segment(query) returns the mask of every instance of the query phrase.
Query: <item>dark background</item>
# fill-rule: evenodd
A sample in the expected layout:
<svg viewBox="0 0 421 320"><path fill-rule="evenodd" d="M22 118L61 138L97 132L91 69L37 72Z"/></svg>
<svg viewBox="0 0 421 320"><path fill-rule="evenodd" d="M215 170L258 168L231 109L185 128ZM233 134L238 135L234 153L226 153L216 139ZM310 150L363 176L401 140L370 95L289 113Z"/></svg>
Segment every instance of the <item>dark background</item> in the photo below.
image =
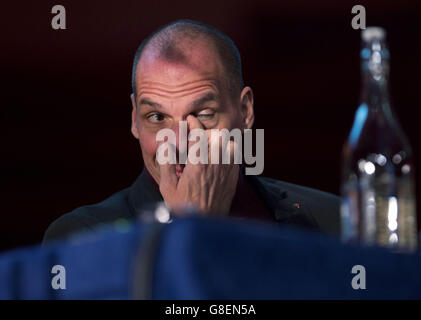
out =
<svg viewBox="0 0 421 320"><path fill-rule="evenodd" d="M421 2L395 1L321 1L181 1L59 1L20 1L15 5L1 3L1 38L0 62L1 74L1 188L0 251L40 242L44 231L53 220L78 206L94 203L131 184L140 172L142 165L138 143L130 134L130 79L133 54L141 40L158 27L173 20L184 18L199 20L215 26L232 38L242 54L245 83L253 88L255 97L256 128L265 128L265 168L264 175L338 194L341 148L351 126L359 98L360 80L359 54L360 32L351 28L351 6L362 3L367 11L367 25L381 25L387 29L391 56L391 90L394 108L415 151L418 187L421 182L421 138L419 134L421 55ZM67 13L67 30L52 30L50 9L56 4L64 5Z"/></svg>

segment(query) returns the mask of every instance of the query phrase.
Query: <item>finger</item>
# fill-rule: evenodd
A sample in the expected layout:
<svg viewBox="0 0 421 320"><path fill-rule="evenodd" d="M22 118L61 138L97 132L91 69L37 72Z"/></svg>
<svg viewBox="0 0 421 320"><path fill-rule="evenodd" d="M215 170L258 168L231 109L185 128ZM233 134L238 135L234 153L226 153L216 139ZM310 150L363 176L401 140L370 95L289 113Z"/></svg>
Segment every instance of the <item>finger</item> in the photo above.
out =
<svg viewBox="0 0 421 320"><path fill-rule="evenodd" d="M188 115L186 119L188 126L189 131L193 130L194 129L205 129L203 125L197 118L198 117L191 116L193 115Z"/></svg>
<svg viewBox="0 0 421 320"><path fill-rule="evenodd" d="M208 152L208 148L209 142L207 132L202 124L196 117L190 115L186 118L187 122L189 131L188 152L188 161L186 167L192 164L195 164L195 167L200 167L200 164L208 162L208 155L200 153L200 150L206 150L203 152ZM197 159L200 155L201 160L197 164ZM191 160L196 158L196 161ZM204 146L201 144L205 144Z"/></svg>
<svg viewBox="0 0 421 320"><path fill-rule="evenodd" d="M175 192L175 191L177 187L178 179L176 173L175 164L171 164L167 164L159 165L160 173L160 179L159 188L162 194L164 195L166 194Z"/></svg>
<svg viewBox="0 0 421 320"><path fill-rule="evenodd" d="M218 129L213 129L206 132L208 133L209 149L208 151L209 155L209 163L212 164L221 164L222 156L221 147L223 140Z"/></svg>
<svg viewBox="0 0 421 320"><path fill-rule="evenodd" d="M188 126L189 136L190 138L190 132L195 129L199 129L203 130L205 129L201 122L195 117L191 115L188 115L186 119ZM188 148L189 148L196 142L194 141L190 141L190 139L189 138L188 144Z"/></svg>
<svg viewBox="0 0 421 320"><path fill-rule="evenodd" d="M242 155L240 147L235 138L231 140L228 131L221 131L217 129L207 130L209 145L209 163L214 164L240 164L242 160Z"/></svg>
<svg viewBox="0 0 421 320"><path fill-rule="evenodd" d="M239 144L235 140L231 140L227 143L226 148L226 152L229 152L230 158L230 164L241 164L242 160L241 148Z"/></svg>
<svg viewBox="0 0 421 320"><path fill-rule="evenodd" d="M159 185L161 192L173 192L176 188L178 181L176 173L175 156L176 149L174 145L167 142L162 142L158 144L157 153L156 160L157 158L157 163L159 167L160 177L160 181ZM167 157L165 157L165 152L167 152Z"/></svg>
<svg viewBox="0 0 421 320"><path fill-rule="evenodd" d="M240 146L235 139L230 139L229 135L223 133L220 139L213 139L212 144L212 150L217 152L218 146L221 154L219 158L221 159L221 164L240 164L242 156ZM219 142L219 147L218 145Z"/></svg>

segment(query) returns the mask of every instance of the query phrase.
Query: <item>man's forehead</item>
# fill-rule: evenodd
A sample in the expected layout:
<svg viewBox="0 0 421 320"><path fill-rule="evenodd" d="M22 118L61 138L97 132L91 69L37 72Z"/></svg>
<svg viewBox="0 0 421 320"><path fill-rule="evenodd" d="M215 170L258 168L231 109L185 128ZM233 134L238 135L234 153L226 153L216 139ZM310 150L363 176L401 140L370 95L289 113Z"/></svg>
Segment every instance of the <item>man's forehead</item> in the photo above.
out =
<svg viewBox="0 0 421 320"><path fill-rule="evenodd" d="M175 85L195 80L206 79L211 79L218 81L222 76L221 63L218 55L207 47L200 45L195 48L188 48L180 52L183 48L176 48L169 49L163 54L158 50L153 48L145 50L138 64L136 74L139 87L143 81L155 81L170 85Z"/></svg>

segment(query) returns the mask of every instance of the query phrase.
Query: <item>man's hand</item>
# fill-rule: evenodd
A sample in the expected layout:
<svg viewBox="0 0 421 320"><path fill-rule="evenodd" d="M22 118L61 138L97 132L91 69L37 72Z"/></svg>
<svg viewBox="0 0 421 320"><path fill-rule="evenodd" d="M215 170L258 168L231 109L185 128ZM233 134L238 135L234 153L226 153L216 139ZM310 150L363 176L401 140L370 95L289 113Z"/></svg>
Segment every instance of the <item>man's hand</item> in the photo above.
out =
<svg viewBox="0 0 421 320"><path fill-rule="evenodd" d="M230 156L231 160L229 164L211 164L211 151L216 141L212 140L208 129L208 164L191 164L188 159L180 178L178 178L176 172L176 165L172 164L168 164L160 165L160 183L159 188L166 204L174 213L181 212L184 206L192 206L196 209L204 213L209 213L228 214L236 190L239 174L239 165L234 163L233 159L234 151L234 142L229 140L227 147L231 149ZM204 129L199 120L193 116L189 115L187 119L188 126L190 131L197 128ZM222 146L221 139L219 139L219 155L222 156ZM190 142L189 145L196 143Z"/></svg>

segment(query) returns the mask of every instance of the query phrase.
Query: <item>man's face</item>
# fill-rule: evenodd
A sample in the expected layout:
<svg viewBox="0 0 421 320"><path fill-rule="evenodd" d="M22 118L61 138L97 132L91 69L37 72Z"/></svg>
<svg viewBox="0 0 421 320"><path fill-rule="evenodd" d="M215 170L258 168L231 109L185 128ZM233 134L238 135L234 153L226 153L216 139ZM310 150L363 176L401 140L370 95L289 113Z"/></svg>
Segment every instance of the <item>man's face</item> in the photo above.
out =
<svg viewBox="0 0 421 320"><path fill-rule="evenodd" d="M133 109L132 116L132 133L139 141L146 168L159 185L160 179L160 169L156 157L157 144L156 135L159 130L166 128L173 130L177 138L177 149L179 142L179 121L185 121L188 115L192 115L198 119L206 130L227 128L225 129L252 127L245 122L248 110L245 110L242 101L242 94L239 93L237 98L233 98L228 90L224 79L225 73L218 55L206 44L196 43L183 52L188 58L182 62L170 62L160 58L153 49L146 50L138 64L136 81L137 97L132 96ZM180 177L184 166L176 164L176 173Z"/></svg>

